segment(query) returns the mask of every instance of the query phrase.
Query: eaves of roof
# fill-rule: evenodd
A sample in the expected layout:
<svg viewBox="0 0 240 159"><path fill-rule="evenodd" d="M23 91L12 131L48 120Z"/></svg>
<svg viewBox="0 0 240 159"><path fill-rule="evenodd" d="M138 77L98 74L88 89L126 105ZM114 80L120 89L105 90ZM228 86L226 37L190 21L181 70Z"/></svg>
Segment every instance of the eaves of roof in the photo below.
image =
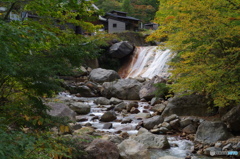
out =
<svg viewBox="0 0 240 159"><path fill-rule="evenodd" d="M125 16L120 16L115 14L107 13L106 14L107 16L111 16L117 18L128 19L137 21L141 21L138 19L133 17Z"/></svg>

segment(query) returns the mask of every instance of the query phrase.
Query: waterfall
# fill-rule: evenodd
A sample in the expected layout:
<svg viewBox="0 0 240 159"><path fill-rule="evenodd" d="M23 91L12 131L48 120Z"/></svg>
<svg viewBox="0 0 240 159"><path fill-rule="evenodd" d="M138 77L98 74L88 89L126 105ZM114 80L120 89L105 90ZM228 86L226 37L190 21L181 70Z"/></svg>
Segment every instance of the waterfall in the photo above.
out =
<svg viewBox="0 0 240 159"><path fill-rule="evenodd" d="M133 77L131 78L137 77L152 78L156 75L164 77L167 77L171 74L167 72L169 67L166 63L172 58L173 54L169 49L163 50L160 49L156 46L147 46L145 47L136 47L134 52L133 54L127 62L120 68L119 73L122 78L128 78Z"/></svg>

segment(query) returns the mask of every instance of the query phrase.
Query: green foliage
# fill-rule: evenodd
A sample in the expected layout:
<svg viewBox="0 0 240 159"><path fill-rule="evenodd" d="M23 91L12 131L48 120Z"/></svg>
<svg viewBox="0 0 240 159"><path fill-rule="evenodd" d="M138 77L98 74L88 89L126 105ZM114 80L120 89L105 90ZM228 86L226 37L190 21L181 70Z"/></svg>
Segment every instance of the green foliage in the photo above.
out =
<svg viewBox="0 0 240 159"><path fill-rule="evenodd" d="M150 40L159 40L163 37L168 37L167 46L173 50L179 52L177 61L171 63L174 69L172 70L173 76L172 77L175 82L172 88L174 92L182 92L188 90L189 93L198 92L205 95L210 96L214 99L214 103L219 106L233 105L240 102L240 88L239 90L240 83L240 56L239 37L240 25L239 13L240 13L238 0L221 0L217 1L211 0L199 0L195 1L187 0L163 0L154 20L160 24L160 28L147 39Z"/></svg>
<svg viewBox="0 0 240 159"><path fill-rule="evenodd" d="M156 97L162 97L167 98L165 97L169 94L170 88L170 87L164 83L158 83L154 85L154 86L158 89L154 92Z"/></svg>

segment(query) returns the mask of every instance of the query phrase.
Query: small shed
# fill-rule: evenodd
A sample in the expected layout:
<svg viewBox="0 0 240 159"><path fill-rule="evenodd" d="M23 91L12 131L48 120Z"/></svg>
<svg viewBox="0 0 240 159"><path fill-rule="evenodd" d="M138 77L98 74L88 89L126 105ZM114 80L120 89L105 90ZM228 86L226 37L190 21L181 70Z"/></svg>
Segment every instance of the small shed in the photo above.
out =
<svg viewBox="0 0 240 159"><path fill-rule="evenodd" d="M158 28L158 24L154 23L147 23L149 24L144 24L144 29L155 30Z"/></svg>

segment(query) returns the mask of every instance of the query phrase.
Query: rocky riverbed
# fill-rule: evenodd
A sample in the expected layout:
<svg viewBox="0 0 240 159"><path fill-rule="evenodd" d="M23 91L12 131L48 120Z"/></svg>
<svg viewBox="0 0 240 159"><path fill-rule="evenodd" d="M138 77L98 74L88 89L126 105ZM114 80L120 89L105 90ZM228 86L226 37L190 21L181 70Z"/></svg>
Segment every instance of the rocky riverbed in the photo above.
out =
<svg viewBox="0 0 240 159"><path fill-rule="evenodd" d="M66 116L74 122L70 125L72 137L88 135L101 136L89 143L84 145L84 149L87 153L83 158L105 159L106 158L116 159L120 158L125 159L133 159L138 158L149 159L200 158L213 158L209 152L233 151L240 152L240 139L236 132L238 128L232 123L237 123L239 127L239 119L235 114L239 112L240 106L236 106L233 110L227 111L221 118L215 111L209 112L206 111L211 107L208 100L202 96L195 94L184 96L177 96L167 99L162 96L156 98L153 93L156 89L153 84L160 83L167 83L167 80L157 76L150 80L141 78L131 79L121 79L115 71L102 69L99 68L94 70L86 69L86 76L75 78L64 82L65 86L68 91L60 93L56 98L47 100L47 104L53 109L48 113L54 116ZM227 156L214 156L219 158Z"/></svg>

